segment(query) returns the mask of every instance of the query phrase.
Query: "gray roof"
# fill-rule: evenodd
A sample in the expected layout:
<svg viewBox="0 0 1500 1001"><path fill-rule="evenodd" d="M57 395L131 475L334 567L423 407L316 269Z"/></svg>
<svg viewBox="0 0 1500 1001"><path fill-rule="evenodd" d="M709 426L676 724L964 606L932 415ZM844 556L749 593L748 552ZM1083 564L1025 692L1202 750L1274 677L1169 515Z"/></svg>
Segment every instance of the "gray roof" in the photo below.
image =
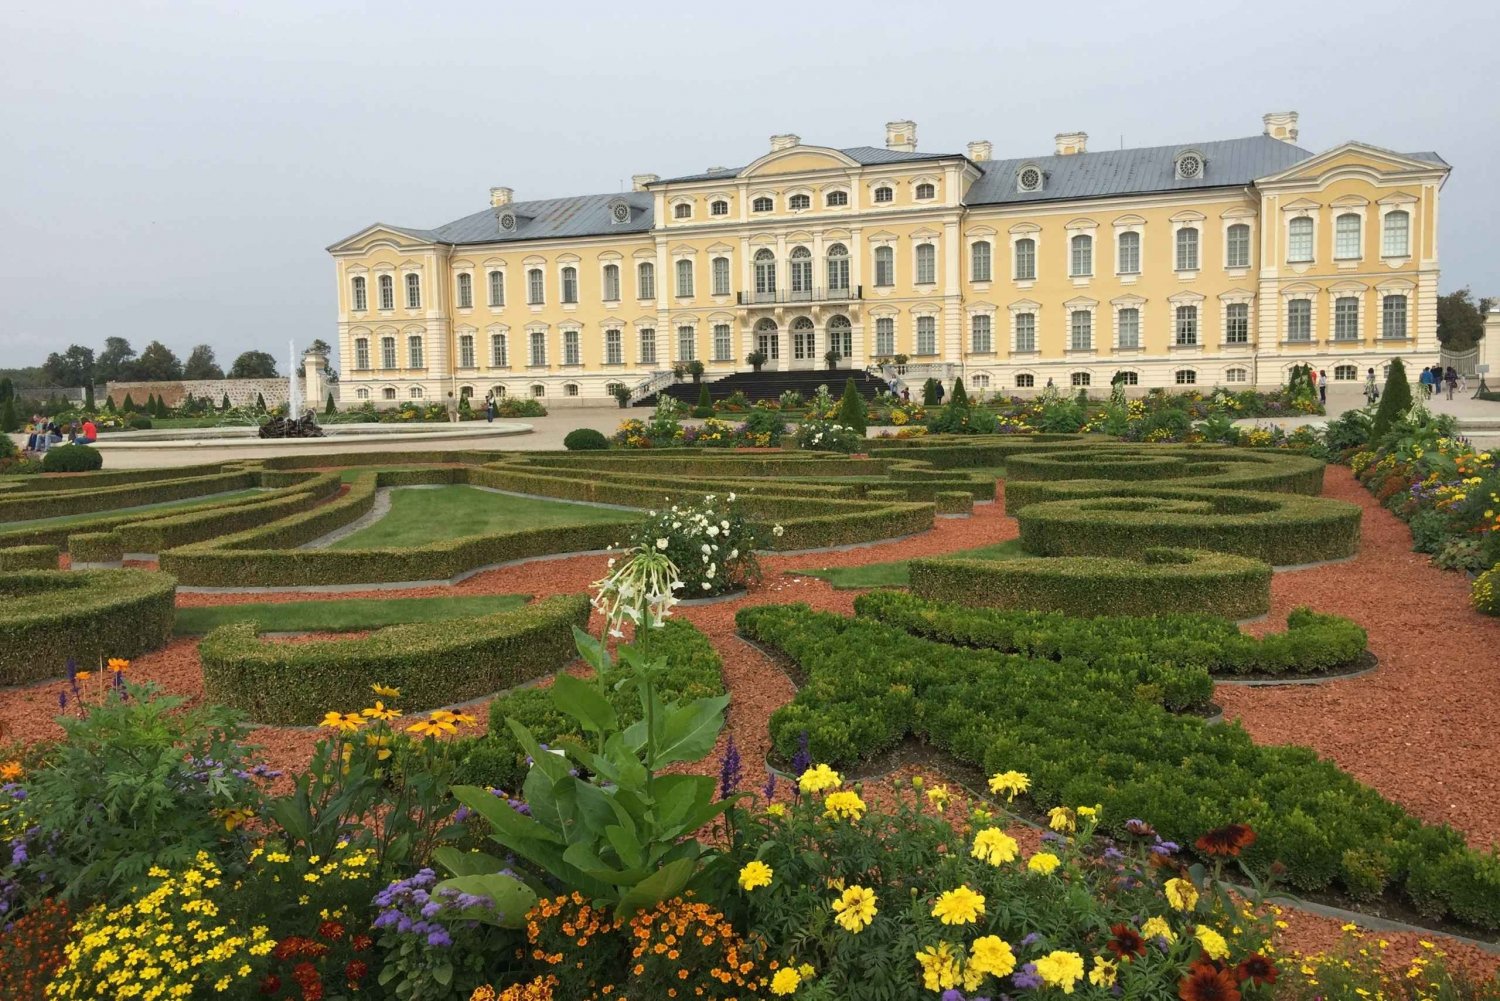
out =
<svg viewBox="0 0 1500 1001"><path fill-rule="evenodd" d="M929 160L958 157L963 154L947 153L929 153L907 152L868 146L859 146L838 150L862 165L869 166L890 163ZM720 168L696 174L667 178L658 183L671 183L730 178L737 176L744 167L736 168Z"/></svg>
<svg viewBox="0 0 1500 1001"><path fill-rule="evenodd" d="M424 240L455 245L483 244L598 235L648 232L652 224L653 195L644 191L569 197L511 203L510 207L517 217L517 227L511 231L501 231L499 223L500 208L487 208L432 229L419 229L380 224L387 228ZM612 223L608 209L609 203L617 198L625 200L631 207L631 218L628 222Z"/></svg>
<svg viewBox="0 0 1500 1001"><path fill-rule="evenodd" d="M1275 174L1311 157L1315 154L1272 137L1260 135L1246 138L1133 149L1094 151L1076 154L987 161L979 164L985 175L971 187L964 201L968 205L1051 201L1246 185L1260 177ZM1204 172L1195 179L1178 179L1175 175L1175 155L1187 149L1197 150L1205 160ZM1016 173L1025 164L1035 164L1043 170L1046 179L1040 191L1022 192L1017 189Z"/></svg>

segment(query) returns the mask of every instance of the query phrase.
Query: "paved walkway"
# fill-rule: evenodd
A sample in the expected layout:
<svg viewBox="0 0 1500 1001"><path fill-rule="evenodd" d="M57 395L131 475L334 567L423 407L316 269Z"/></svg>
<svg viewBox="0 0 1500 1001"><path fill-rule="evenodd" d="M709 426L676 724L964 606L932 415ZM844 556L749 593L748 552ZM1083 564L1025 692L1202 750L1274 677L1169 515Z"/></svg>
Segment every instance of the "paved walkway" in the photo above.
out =
<svg viewBox="0 0 1500 1001"><path fill-rule="evenodd" d="M1473 424L1473 428L1463 433L1480 446L1500 445L1500 402L1473 399L1474 388L1471 384L1468 394L1455 393L1454 400L1447 400L1445 392L1425 402L1431 411L1441 414L1452 414L1463 424ZM1248 418L1235 422L1242 425L1253 426L1275 425L1289 430L1308 425L1320 426L1350 410L1361 409L1366 405L1362 384L1331 385L1326 406L1327 416L1302 416L1279 418ZM1420 390L1414 386L1414 395Z"/></svg>

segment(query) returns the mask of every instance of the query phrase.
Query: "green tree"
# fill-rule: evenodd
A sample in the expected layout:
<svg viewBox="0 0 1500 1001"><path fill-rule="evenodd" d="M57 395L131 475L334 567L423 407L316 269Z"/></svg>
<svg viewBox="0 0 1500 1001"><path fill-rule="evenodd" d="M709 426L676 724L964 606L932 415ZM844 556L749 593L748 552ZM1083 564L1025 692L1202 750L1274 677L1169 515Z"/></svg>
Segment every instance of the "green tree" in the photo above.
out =
<svg viewBox="0 0 1500 1001"><path fill-rule="evenodd" d="M862 434L867 430L867 412L865 399L856 386L855 380L851 377L846 380L836 420L838 424L858 430Z"/></svg>
<svg viewBox="0 0 1500 1001"><path fill-rule="evenodd" d="M191 380L217 380L225 378L221 367L217 364L213 348L206 344L199 344L193 348L184 367L184 378Z"/></svg>
<svg viewBox="0 0 1500 1001"><path fill-rule="evenodd" d="M949 402L950 406L968 407L970 402L961 378L956 378L955 382Z"/></svg>
<svg viewBox="0 0 1500 1001"><path fill-rule="evenodd" d="M1389 430L1395 420L1411 408L1412 398L1410 386L1405 372L1404 365L1399 357L1392 361L1384 390L1371 429L1370 441L1377 442Z"/></svg>
<svg viewBox="0 0 1500 1001"><path fill-rule="evenodd" d="M231 403L228 394L226 393L223 395L220 407L221 411L227 412L231 407Z"/></svg>
<svg viewBox="0 0 1500 1001"><path fill-rule="evenodd" d="M229 378L238 379L273 378L277 376L276 359L268 353L261 351L249 351L243 353L236 358L229 373Z"/></svg>
<svg viewBox="0 0 1500 1001"><path fill-rule="evenodd" d="M61 354L54 352L48 356L42 367L48 378L55 384L71 388L80 387L92 383L95 365L95 356L92 349L74 344Z"/></svg>
<svg viewBox="0 0 1500 1001"><path fill-rule="evenodd" d="M130 393L127 392L124 398L122 408L123 412L128 413L136 412L136 405Z"/></svg>
<svg viewBox="0 0 1500 1001"><path fill-rule="evenodd" d="M262 393L257 392L255 405L258 413L265 413L267 410L266 404Z"/></svg>
<svg viewBox="0 0 1500 1001"><path fill-rule="evenodd" d="M144 407L144 413L148 416L156 417L156 401L154 393L148 392L148 397Z"/></svg>
<svg viewBox="0 0 1500 1001"><path fill-rule="evenodd" d="M330 392L327 397L327 401L325 407L325 415L335 415L337 412L337 408L334 396L332 392Z"/></svg>
<svg viewBox="0 0 1500 1001"><path fill-rule="evenodd" d="M106 396L105 407L105 411L109 413L117 413L117 407L113 395Z"/></svg>
<svg viewBox="0 0 1500 1001"><path fill-rule="evenodd" d="M924 406L935 406L938 402L937 392L939 383L936 378L930 377L924 382L922 392Z"/></svg>
<svg viewBox="0 0 1500 1001"><path fill-rule="evenodd" d="M84 387L84 409L89 412L94 412L96 408L93 387L91 383Z"/></svg>
<svg viewBox="0 0 1500 1001"><path fill-rule="evenodd" d="M1437 297L1437 335L1441 345L1451 351L1466 351L1475 346L1484 335L1484 315L1491 303L1490 299L1482 298L1475 302L1468 287Z"/></svg>
<svg viewBox="0 0 1500 1001"><path fill-rule="evenodd" d="M9 377L0 378L0 402L7 400L13 399L15 394L13 382Z"/></svg>
<svg viewBox="0 0 1500 1001"><path fill-rule="evenodd" d="M100 381L128 381L134 377L132 359L136 358L136 353L126 338L114 336L106 338L105 347L97 357L95 365L95 378Z"/></svg>
<svg viewBox="0 0 1500 1001"><path fill-rule="evenodd" d="M183 367L181 362L170 348L158 341L152 341L146 347L132 366L135 378L144 381L177 381L183 379Z"/></svg>
<svg viewBox="0 0 1500 1001"><path fill-rule="evenodd" d="M21 430L15 406L15 400L11 397L6 397L0 407L0 432L11 433Z"/></svg>

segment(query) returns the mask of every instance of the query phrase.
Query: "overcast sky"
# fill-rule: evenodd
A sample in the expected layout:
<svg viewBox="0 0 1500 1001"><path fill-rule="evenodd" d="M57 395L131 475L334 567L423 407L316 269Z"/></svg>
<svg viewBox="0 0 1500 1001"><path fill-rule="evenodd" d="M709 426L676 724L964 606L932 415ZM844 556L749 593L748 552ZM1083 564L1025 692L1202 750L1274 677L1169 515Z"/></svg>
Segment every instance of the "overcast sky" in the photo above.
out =
<svg viewBox="0 0 1500 1001"><path fill-rule="evenodd" d="M1259 134L1264 111L1299 110L1302 146L1317 152L1350 138L1404 151L1437 150L1454 166L1441 211L1442 288L1500 292L1495 226L1500 217L1500 5L1485 3L1182 2L696 3L331 2L327 0L171 3L11 0L0 50L0 367L34 364L73 341L97 348L113 333L141 346L158 338L184 356L196 342L213 345L225 367L240 350L264 349L285 357L287 340L335 339L333 266L323 247L375 221L431 227L487 206L490 185L510 185L521 199L621 190L632 173L684 174L715 165L738 166L767 151L769 134L794 131L810 144L882 146L886 120L915 119L921 150L962 152L970 139L992 139L997 158L1049 153L1056 131L1087 130L1092 148L1175 144Z"/></svg>

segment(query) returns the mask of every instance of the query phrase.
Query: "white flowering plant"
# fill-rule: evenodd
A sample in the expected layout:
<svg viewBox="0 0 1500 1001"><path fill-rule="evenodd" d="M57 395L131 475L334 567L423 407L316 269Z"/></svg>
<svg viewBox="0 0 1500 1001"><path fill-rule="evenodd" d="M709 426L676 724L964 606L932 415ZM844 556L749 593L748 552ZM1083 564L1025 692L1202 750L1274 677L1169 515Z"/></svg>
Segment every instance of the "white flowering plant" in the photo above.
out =
<svg viewBox="0 0 1500 1001"><path fill-rule="evenodd" d="M798 446L804 449L841 452L847 454L859 451L864 447L864 435L856 429L845 426L826 419L810 415L798 427L796 437Z"/></svg>
<svg viewBox="0 0 1500 1001"><path fill-rule="evenodd" d="M760 579L760 567L754 553L756 542L754 531L735 505L735 496L731 493L726 496L710 495L693 504L676 504L664 509L650 512L648 520L637 528L629 545L663 555L676 571L675 582L682 585L673 591L678 600L710 597L739 590Z"/></svg>

